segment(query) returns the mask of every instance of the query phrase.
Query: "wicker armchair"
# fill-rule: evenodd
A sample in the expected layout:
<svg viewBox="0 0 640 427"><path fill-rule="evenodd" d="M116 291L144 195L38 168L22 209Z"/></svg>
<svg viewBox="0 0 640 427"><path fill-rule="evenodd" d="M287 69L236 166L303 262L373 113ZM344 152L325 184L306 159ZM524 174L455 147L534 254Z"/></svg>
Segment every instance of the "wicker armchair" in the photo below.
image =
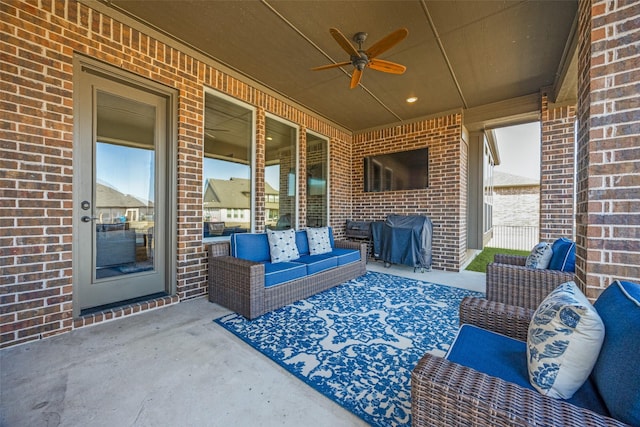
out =
<svg viewBox="0 0 640 427"><path fill-rule="evenodd" d="M525 267L526 257L514 255L496 254L494 258L494 262L489 264L486 271L486 299L532 309L536 309L545 297L554 289L561 284L574 279L574 273L547 269L536 269Z"/></svg>
<svg viewBox="0 0 640 427"><path fill-rule="evenodd" d="M426 354L414 369L411 378L412 426L573 426L577 427L602 426L625 426L626 424L565 402L548 397L539 393L482 373L470 368L451 362L444 358ZM466 297L460 305L460 322L479 326L521 340L525 339L529 323L533 310L478 298Z"/></svg>

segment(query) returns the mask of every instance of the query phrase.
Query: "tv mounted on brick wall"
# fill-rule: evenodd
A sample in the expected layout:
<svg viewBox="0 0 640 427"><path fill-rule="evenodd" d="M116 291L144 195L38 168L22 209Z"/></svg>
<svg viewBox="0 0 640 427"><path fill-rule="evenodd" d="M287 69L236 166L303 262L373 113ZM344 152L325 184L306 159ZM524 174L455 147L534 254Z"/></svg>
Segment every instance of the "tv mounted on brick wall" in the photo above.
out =
<svg viewBox="0 0 640 427"><path fill-rule="evenodd" d="M395 191L402 190L423 189L427 188L429 183L428 174L428 148L422 148L413 150L369 156L364 158L364 192Z"/></svg>

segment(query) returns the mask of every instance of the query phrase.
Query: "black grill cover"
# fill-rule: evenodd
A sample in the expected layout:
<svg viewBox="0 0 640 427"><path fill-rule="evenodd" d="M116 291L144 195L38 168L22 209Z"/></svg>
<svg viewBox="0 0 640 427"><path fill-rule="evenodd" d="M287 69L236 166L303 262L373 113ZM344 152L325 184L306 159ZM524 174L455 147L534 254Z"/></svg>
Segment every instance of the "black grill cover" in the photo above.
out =
<svg viewBox="0 0 640 427"><path fill-rule="evenodd" d="M432 259L432 222L427 216L417 215L410 216L396 215L389 215L384 222L375 222L371 224L371 230L373 241L374 257L392 264L402 264L418 268L431 269Z"/></svg>

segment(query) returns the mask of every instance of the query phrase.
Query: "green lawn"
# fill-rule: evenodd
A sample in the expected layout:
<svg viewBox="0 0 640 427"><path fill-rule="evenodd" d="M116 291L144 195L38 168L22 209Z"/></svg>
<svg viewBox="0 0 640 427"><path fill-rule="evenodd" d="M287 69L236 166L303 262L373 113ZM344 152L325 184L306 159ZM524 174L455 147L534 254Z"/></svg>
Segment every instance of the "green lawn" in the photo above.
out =
<svg viewBox="0 0 640 427"><path fill-rule="evenodd" d="M487 264L493 262L494 254L499 253L505 254L522 255L529 255L529 251L516 250L497 248L489 247L485 247L481 253L467 266L466 270L481 272L486 273L486 268Z"/></svg>

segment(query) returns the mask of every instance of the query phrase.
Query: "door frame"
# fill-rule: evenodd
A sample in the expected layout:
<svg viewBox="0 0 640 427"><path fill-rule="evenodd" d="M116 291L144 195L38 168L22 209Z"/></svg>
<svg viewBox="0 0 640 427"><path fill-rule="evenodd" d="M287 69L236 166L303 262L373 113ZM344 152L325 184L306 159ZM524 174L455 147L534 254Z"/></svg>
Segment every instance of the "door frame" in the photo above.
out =
<svg viewBox="0 0 640 427"><path fill-rule="evenodd" d="M177 145L178 91L174 89L121 69L84 56L79 54L74 54L73 63L73 80L74 88L80 88L82 73L87 72L112 81L137 88L159 96L166 100L166 165L167 186L165 196L166 204L164 208L165 220L165 245L164 249L165 265L157 268L164 268L165 280L165 291L170 295L175 295L177 288L177 172ZM81 199L79 179L79 167L73 167L72 200L72 266L74 281L72 296L73 318L80 318L79 289L77 274L77 267L80 262L80 235L79 231L81 211L77 206ZM73 135L73 165L79 165L81 161L81 135L79 131L81 127L79 114L74 114L73 121L74 130ZM80 103L79 89L75 89L73 95L73 110L78 111Z"/></svg>

